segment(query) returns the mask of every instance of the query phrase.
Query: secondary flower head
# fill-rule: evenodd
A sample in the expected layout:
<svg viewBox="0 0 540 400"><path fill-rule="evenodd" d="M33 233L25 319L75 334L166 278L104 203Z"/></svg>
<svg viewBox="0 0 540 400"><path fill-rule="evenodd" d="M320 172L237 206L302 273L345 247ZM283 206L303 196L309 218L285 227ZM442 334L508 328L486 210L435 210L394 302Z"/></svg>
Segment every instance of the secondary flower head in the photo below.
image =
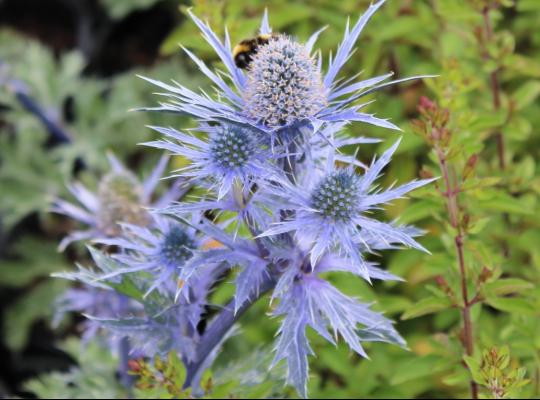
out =
<svg viewBox="0 0 540 400"><path fill-rule="evenodd" d="M269 128L279 128L315 116L326 104L325 91L320 72L315 61L305 46L284 35L279 35L260 48L251 62L247 77L247 83L244 95L245 111L248 117Z"/></svg>
<svg viewBox="0 0 540 400"><path fill-rule="evenodd" d="M311 192L311 197L310 201L313 209L318 211L323 218L327 218L333 222L343 221L345 222L351 220L357 211L358 203L360 199L359 186L358 182L359 178L352 169L342 169L330 173L321 180L319 182Z"/></svg>
<svg viewBox="0 0 540 400"><path fill-rule="evenodd" d="M336 251L345 255L359 270L359 274L369 281L371 279L362 252L371 250L371 246L379 249L396 243L424 250L422 246L415 241L409 227L401 227L391 223L384 223L368 217L369 212L388 202L401 197L410 191L429 183L431 180L414 181L385 191L373 191L372 185L391 158L399 143L398 141L367 169L363 176L357 175L352 166L345 168L336 168L331 156L326 170L320 171L318 178L314 172L297 186L283 179L270 190L282 203L282 207L293 212L289 218L276 223L260 236L270 236L290 232L296 236L301 246L309 251L311 265L315 266L326 251Z"/></svg>
<svg viewBox="0 0 540 400"><path fill-rule="evenodd" d="M172 265L185 263L193 254L192 250L195 245L194 241L182 226L175 224L163 235L159 249L159 256L163 265Z"/></svg>
<svg viewBox="0 0 540 400"><path fill-rule="evenodd" d="M83 283L80 287L69 289L55 300L55 312L53 322L53 326L58 326L65 316L69 313L75 312L86 315L91 315L100 318L116 318L124 314L133 316L141 313L142 307L135 302L119 294L110 288L103 286L91 286ZM103 345L108 347L114 352L118 351L119 342L122 337L114 337L101 330L101 324L91 319L87 319L77 326L82 335L82 340L84 344L96 339L96 337L103 340Z"/></svg>
<svg viewBox="0 0 540 400"><path fill-rule="evenodd" d="M162 207L179 198L184 190L181 186L181 181L177 181L159 198L153 199L155 190L169 161L167 156L162 157L149 176L142 182L130 171L125 168L113 155L109 153L110 172L105 175L99 183L97 193L93 193L82 184L77 182L71 184L67 187L81 205L76 205L62 199L54 199L52 211L67 216L88 226L87 230L74 232L62 240L60 249L64 249L71 243L75 241L92 239L117 235L121 233L120 223L127 223L142 226L147 225L151 220L146 207Z"/></svg>
<svg viewBox="0 0 540 400"><path fill-rule="evenodd" d="M260 133L256 129L235 124L224 123L215 125L202 124L199 129L207 134L207 140L169 128L154 127L154 129L163 134L167 139L146 143L146 145L167 150L176 155L187 157L191 162L188 166L174 172L183 177L203 182L216 190L219 199L225 196L231 189L236 180L240 183L242 187L249 186L249 183L265 178L270 174L272 169L270 162L272 155L260 139Z"/></svg>
<svg viewBox="0 0 540 400"><path fill-rule="evenodd" d="M100 279L109 279L120 274L144 271L154 274L154 281L147 291L147 295L155 289L177 287L180 277L184 275L183 269L187 267L188 262L193 256L195 250L201 245L195 234L194 230L169 218L161 216L153 216L152 224L147 227L142 227L135 225L123 224L123 237L97 239L98 242L107 245L118 246L120 253L111 256L125 266L105 275Z"/></svg>
<svg viewBox="0 0 540 400"><path fill-rule="evenodd" d="M97 225L98 229L110 236L119 234L121 230L118 221L140 225L146 225L149 219L143 205L143 188L141 184L133 173L127 170L113 170L103 177L99 184L97 197L99 204L97 215Z"/></svg>
<svg viewBox="0 0 540 400"><path fill-rule="evenodd" d="M130 292L139 294L129 298L112 289L126 280L124 276L118 276L117 271L125 269L125 265L94 248L88 247L97 268L88 269L78 265L78 271L55 274L55 276L79 282L80 288L68 290L57 302L57 314L54 322L58 323L66 312L77 311L83 313L87 319L84 324L84 339L94 339L97 333L105 333L112 350L116 351L120 339L128 337L135 357L152 357L156 354L165 355L172 351L178 352L187 359L192 360L199 336L197 328L204 313L208 295L214 282L222 275L224 269L216 265L206 268L203 273L193 279L190 295L176 300L175 295L177 288L175 284L167 284L160 286L159 292L154 292L151 297L141 296L148 287L148 280L146 274L131 274L127 279L130 283ZM182 232L173 227L169 239L179 237L182 242L187 239ZM164 238L160 245L167 248L170 243ZM175 250L177 241L173 240Z"/></svg>

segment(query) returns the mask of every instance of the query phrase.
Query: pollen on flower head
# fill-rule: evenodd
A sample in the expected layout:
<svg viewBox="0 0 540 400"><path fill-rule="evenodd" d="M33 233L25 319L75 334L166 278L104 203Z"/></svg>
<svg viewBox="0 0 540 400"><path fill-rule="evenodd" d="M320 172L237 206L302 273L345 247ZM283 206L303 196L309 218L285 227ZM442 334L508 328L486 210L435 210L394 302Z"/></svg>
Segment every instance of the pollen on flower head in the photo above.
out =
<svg viewBox="0 0 540 400"><path fill-rule="evenodd" d="M282 34L273 39L266 46L261 46L253 58L248 73L248 83L244 97L246 115L270 128L278 128L313 116L326 105L326 98L320 73L314 60L310 55L305 46Z"/></svg>
<svg viewBox="0 0 540 400"><path fill-rule="evenodd" d="M210 140L210 145L213 161L217 167L227 170L243 167L247 163L251 161L256 152L256 133L248 129L236 126L221 126L212 133Z"/></svg>
<svg viewBox="0 0 540 400"><path fill-rule="evenodd" d="M149 221L148 213L144 210L142 202L142 186L134 175L126 171L119 172L115 171L103 177L99 185L98 191L99 205L99 211L97 216L99 229L108 235L117 235L121 233L119 222L137 225L146 225Z"/></svg>
<svg viewBox="0 0 540 400"><path fill-rule="evenodd" d="M316 186L311 195L311 206L324 216L339 221L345 221L351 218L357 209L357 205L359 198L359 194L357 190L357 178L354 172L346 170L339 170L327 176Z"/></svg>
<svg viewBox="0 0 540 400"><path fill-rule="evenodd" d="M177 265L182 264L190 258L192 257L192 251L195 247L195 243L188 233L178 225L174 225L170 229L163 237L160 249L159 249L162 262L166 265Z"/></svg>

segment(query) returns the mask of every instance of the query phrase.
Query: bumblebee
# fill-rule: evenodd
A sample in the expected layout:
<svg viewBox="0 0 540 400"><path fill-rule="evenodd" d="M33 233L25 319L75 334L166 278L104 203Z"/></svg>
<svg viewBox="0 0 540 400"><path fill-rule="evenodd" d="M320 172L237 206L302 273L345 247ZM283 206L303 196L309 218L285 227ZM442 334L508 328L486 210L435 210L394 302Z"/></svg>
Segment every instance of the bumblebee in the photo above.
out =
<svg viewBox="0 0 540 400"><path fill-rule="evenodd" d="M236 66L241 69L247 69L253 57L257 52L259 47L268 44L271 39L276 36L273 34L261 34L257 36L258 37L243 40L233 48L233 55Z"/></svg>

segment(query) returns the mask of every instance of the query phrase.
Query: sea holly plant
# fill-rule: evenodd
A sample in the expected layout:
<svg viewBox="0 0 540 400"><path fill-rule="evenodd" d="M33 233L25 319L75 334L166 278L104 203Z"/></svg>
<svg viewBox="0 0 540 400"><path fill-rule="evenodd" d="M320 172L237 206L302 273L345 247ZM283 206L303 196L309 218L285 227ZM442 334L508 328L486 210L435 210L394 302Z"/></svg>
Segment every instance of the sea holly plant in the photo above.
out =
<svg viewBox="0 0 540 400"><path fill-rule="evenodd" d="M87 316L114 334L131 338L133 348L149 357L175 350L187 369L183 386L197 391L203 372L209 367L237 321L262 295L271 292L271 315L280 319L273 364L286 360L288 382L305 398L307 393L309 355L315 355L307 336L308 327L335 346L341 338L359 356L368 357L362 343L377 341L406 346L390 320L366 304L337 290L327 279L327 273L340 272L352 274L364 280L401 280L372 260L379 250L407 247L427 251L416 239L422 232L413 227L376 219L376 211L411 191L430 183L433 179L416 180L399 186L380 188L377 182L400 143L395 138L391 147L367 165L344 153L342 147L374 142L364 137L345 138L343 127L359 122L399 131L390 121L366 113L360 99L388 86L419 77L388 81L392 73L360 81L339 76L368 20L383 5L384 0L371 5L352 27L348 23L341 44L325 65L321 52L312 51L321 29L304 42L283 33L272 32L266 12L259 33L270 36L269 44L259 47L246 71L236 67L228 32L223 42L207 25L190 12L192 18L225 67L225 71L213 70L188 49L183 49L215 86L215 95L194 91L175 82L171 84L144 78L163 90L160 106L144 110L175 113L192 117L197 127L184 132L171 127L152 127L164 137L145 144L189 159L188 166L171 173L197 189L191 199L136 210L145 220L129 218L116 224L116 232L98 231L92 239L102 250L91 248L98 270L80 267L79 273L63 276L117 291L140 307L112 317ZM212 317L206 315L209 294L226 276L234 276L235 297Z"/></svg>

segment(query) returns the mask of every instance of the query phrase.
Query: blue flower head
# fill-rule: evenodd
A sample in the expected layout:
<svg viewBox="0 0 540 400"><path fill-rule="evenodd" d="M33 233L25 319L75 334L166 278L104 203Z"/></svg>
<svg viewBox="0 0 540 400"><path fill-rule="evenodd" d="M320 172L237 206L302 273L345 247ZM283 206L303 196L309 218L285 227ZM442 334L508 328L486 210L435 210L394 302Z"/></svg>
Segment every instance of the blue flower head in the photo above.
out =
<svg viewBox="0 0 540 400"><path fill-rule="evenodd" d="M229 36L227 32L223 42L208 26L189 11L191 17L200 30L204 38L214 49L226 68L226 74L215 72L188 49L183 49L199 68L215 85L217 96L212 98L205 93L197 93L175 82L168 84L148 78L143 78L167 91L161 94L167 100L158 107L148 109L189 115L202 122L225 122L254 127L273 139L279 139L283 132L300 132L302 136L309 136L326 126L340 125L344 122L358 121L399 131L397 126L388 121L360 111L366 104L358 105L357 101L368 94L393 84L419 78L415 77L382 83L393 75L389 74L356 82L352 80L339 81L338 75L351 55L355 44L366 23L385 1L381 0L371 6L352 28L347 25L343 40L334 57L329 60L326 72L322 68L322 59L314 59L313 48L321 30L315 33L304 43L283 34L275 34L267 45L261 47L255 55L246 74L235 65ZM266 13L260 27L261 34L271 34L271 30Z"/></svg>
<svg viewBox="0 0 540 400"><path fill-rule="evenodd" d="M310 202L313 209L318 211L323 218L333 223L350 221L354 216L357 211L358 203L360 199L359 186L359 178L352 169L340 169L330 173L317 183L310 195Z"/></svg>
<svg viewBox="0 0 540 400"><path fill-rule="evenodd" d="M374 248L379 248L383 245L400 244L424 250L407 231L407 227L399 227L394 224L381 222L369 217L370 212L384 204L403 196L408 192L427 184L432 180L415 181L384 191L374 191L372 186L384 167L388 164L400 141L398 141L367 169L363 175L358 175L352 166L345 168L336 168L331 156L326 169L305 176L304 181L296 185L289 182L285 179L267 190L279 198L284 209L294 211L289 218L277 222L260 236L271 236L290 232L295 235L302 246L309 251L311 264L315 265L325 252L335 250L349 258L362 271L361 275L366 279L370 280L366 262L362 254L374 244Z"/></svg>
<svg viewBox="0 0 540 400"><path fill-rule="evenodd" d="M87 226L87 230L74 232L61 241L59 248L63 250L71 243L76 241L115 236L121 233L120 223L127 223L142 226L147 225L151 220L146 207L163 207L180 197L184 190L181 181L174 182L168 190L160 197L154 199L154 192L163 174L169 160L169 156L163 156L148 177L142 182L130 171L123 166L112 154L108 154L111 170L100 180L96 193L92 192L82 184L77 182L71 184L67 187L80 205L73 204L63 199L55 199L52 206L52 211L59 214L65 215Z"/></svg>
<svg viewBox="0 0 540 400"><path fill-rule="evenodd" d="M147 290L147 295L156 289L164 289L177 288L180 280L187 275L185 270L189 270L189 262L197 248L201 246L201 242L195 235L193 230L169 218L161 216L153 216L153 222L146 227L129 224L123 224L123 233L122 237L96 239L99 243L118 247L120 251L112 256L125 266L101 277L101 279L109 279L117 275L145 271L154 275L154 281Z"/></svg>
<svg viewBox="0 0 540 400"><path fill-rule="evenodd" d="M181 132L171 128L154 127L154 129L163 134L167 139L146 143L146 145L167 150L176 155L187 157L192 162L186 167L176 171L176 174L193 180L215 189L219 200L231 191L235 182L244 187L268 176L273 169L269 161L272 157L266 146L261 142L259 132L251 127L244 127L237 124L221 123L216 125L202 124L198 130L207 134L206 141L193 135Z"/></svg>
<svg viewBox="0 0 540 400"><path fill-rule="evenodd" d="M89 269L79 265L77 272L60 273L55 276L78 282L82 287L70 289L58 299L55 322L59 322L65 313L73 311L81 312L88 318L82 326L84 340L94 339L99 332L107 341L106 343L115 353L122 338L128 337L132 346L131 353L134 357L152 357L156 354L166 355L171 351L177 351L186 360L193 358L199 335L197 328L204 314L208 295L214 283L225 270L219 266L206 268L203 273L193 278L189 296L176 298L177 285L175 281L165 282L150 296L129 298L112 289L126 278L118 275L124 274L129 266L116 261L110 256L90 247L89 249L97 268ZM173 242L172 249L166 237L160 243L165 253L171 250L175 253L179 246L175 238L182 242L190 240L182 230L176 230L177 225L171 225L169 240ZM143 292L149 285L147 277L143 274L136 273L127 277L133 292ZM190 255L182 252L181 257ZM127 261L134 261L126 256Z"/></svg>
<svg viewBox="0 0 540 400"><path fill-rule="evenodd" d="M280 128L315 116L326 104L325 90L322 81L321 75L315 61L311 56L305 46L284 35L279 35L258 51L251 62L247 77L247 82L244 95L245 113L249 118L268 128Z"/></svg>

